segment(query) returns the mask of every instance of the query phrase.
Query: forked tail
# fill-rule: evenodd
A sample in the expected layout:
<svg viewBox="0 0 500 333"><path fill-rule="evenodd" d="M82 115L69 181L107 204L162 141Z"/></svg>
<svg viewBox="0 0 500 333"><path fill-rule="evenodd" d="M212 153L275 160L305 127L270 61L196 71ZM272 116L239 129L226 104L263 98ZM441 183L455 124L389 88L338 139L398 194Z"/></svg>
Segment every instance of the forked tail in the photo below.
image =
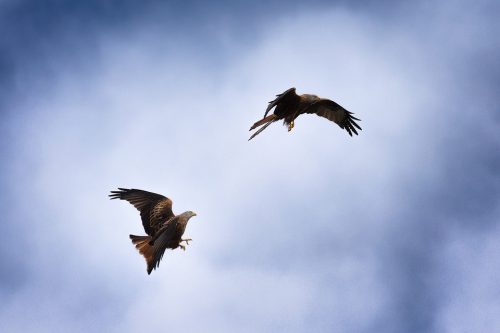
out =
<svg viewBox="0 0 500 333"><path fill-rule="evenodd" d="M143 255L146 261L147 265L147 271L149 275L151 272L154 268L155 267L154 262L154 247L149 244L151 237L149 236L141 236L131 235L129 236L136 248L137 248L141 255Z"/></svg>
<svg viewBox="0 0 500 333"><path fill-rule="evenodd" d="M254 123L250 129L250 131L264 124L266 124L265 125L252 135L249 139L249 141L257 135L259 134L272 123L276 120L276 115L272 114Z"/></svg>

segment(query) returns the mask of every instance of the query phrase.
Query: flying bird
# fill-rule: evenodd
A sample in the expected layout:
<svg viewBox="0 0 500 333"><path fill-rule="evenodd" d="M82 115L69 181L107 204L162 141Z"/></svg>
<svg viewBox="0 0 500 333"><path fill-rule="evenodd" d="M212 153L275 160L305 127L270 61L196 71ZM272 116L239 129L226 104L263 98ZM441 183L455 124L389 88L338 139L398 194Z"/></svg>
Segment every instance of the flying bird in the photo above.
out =
<svg viewBox="0 0 500 333"><path fill-rule="evenodd" d="M297 95L295 88L291 88L280 94L278 94L276 99L270 102L262 119L253 124L250 131L258 127L263 126L253 134L249 140L253 138L274 122L283 119L284 125L288 125L288 131L292 130L294 126L294 120L300 115L306 113L310 114L314 113L318 115L334 122L343 129L347 131L349 135L358 134L356 128L360 130L362 129L354 120L361 120L351 115L354 113L348 111L334 101L309 94ZM274 107L276 107L273 114L266 116Z"/></svg>
<svg viewBox="0 0 500 333"><path fill-rule="evenodd" d="M137 189L132 189L118 188L118 191L111 191L110 198L125 200L132 204L140 213L143 226L147 236L143 236L129 235L132 242L141 254L146 259L148 275L158 267L161 260L166 249L175 249L179 247L184 251L186 246L180 243L185 242L188 246L191 239L182 239L188 222L191 217L196 216L194 212L188 211L176 216L172 210L172 200L162 195Z"/></svg>

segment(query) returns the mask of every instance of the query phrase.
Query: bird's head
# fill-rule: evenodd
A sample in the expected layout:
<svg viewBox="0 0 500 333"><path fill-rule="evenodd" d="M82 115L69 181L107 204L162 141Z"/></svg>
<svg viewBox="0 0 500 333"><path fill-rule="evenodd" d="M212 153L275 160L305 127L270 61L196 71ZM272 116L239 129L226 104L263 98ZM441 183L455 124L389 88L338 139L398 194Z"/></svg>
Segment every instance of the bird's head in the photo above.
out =
<svg viewBox="0 0 500 333"><path fill-rule="evenodd" d="M194 216L198 216L197 215L195 212L191 211L188 211L182 214L184 215L189 219Z"/></svg>

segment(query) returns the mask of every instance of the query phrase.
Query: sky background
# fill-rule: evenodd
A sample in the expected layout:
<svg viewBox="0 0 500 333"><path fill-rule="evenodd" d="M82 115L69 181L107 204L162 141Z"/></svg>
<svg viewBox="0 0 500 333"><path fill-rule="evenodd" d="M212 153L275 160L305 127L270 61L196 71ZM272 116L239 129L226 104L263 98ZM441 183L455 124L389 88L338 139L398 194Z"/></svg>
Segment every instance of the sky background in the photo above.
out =
<svg viewBox="0 0 500 333"><path fill-rule="evenodd" d="M223 1L215 2L193 1L1 1L0 6L0 206L2 213L2 240L0 244L0 332L131 332L144 331L227 332L500 332L500 106L500 2L491 0L394 1ZM172 197L176 214L191 209L199 215L190 220L185 235L194 239L185 251L167 251L158 270L147 276L145 263L130 242L128 234L143 234L138 212L126 202L108 200L109 190L132 186ZM268 100L294 85L299 93L312 93L335 100L360 118L363 131L353 139L333 124L312 114L299 117L292 132L277 123L248 143L248 127L263 116Z"/></svg>

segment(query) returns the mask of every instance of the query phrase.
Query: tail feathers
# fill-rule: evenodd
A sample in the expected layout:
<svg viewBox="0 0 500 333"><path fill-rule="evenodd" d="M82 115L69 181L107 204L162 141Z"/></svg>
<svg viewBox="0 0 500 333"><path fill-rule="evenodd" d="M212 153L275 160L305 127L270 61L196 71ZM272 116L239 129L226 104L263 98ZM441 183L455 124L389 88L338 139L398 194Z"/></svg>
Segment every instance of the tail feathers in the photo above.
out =
<svg viewBox="0 0 500 333"><path fill-rule="evenodd" d="M265 125L262 127L250 137L248 141L249 141L259 134L271 124L274 122L272 121L269 122Z"/></svg>
<svg viewBox="0 0 500 333"><path fill-rule="evenodd" d="M260 120L253 124L251 128L250 127L250 131L262 125L271 121L275 120L276 116L275 114L272 114Z"/></svg>
<svg viewBox="0 0 500 333"><path fill-rule="evenodd" d="M266 124L258 130L250 137L248 141L249 141L259 134L264 130L271 124L276 120L276 116L273 114L257 122L252 126L250 130L262 125L262 124Z"/></svg>
<svg viewBox="0 0 500 333"><path fill-rule="evenodd" d="M151 236L142 236L130 235L130 238L137 249L141 255L143 255L146 261L147 265L147 268L148 276L155 267L154 258L154 247L149 244L150 240L151 240Z"/></svg>

